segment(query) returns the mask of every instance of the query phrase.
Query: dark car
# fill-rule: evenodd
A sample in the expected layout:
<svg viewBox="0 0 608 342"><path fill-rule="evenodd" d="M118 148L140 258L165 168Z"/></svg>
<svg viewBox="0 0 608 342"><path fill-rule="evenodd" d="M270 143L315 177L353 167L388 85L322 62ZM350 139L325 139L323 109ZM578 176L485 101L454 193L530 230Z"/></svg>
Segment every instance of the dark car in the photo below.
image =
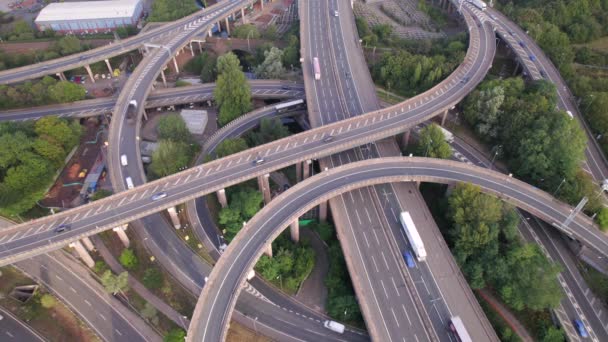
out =
<svg viewBox="0 0 608 342"><path fill-rule="evenodd" d="M288 184L284 184L283 189L285 191L287 191L290 187L290 185Z"/></svg>
<svg viewBox="0 0 608 342"><path fill-rule="evenodd" d="M461 83L467 83L470 79L470 77L466 76L468 77L464 77L461 81Z"/></svg>
<svg viewBox="0 0 608 342"><path fill-rule="evenodd" d="M536 61L536 57L533 55L529 55L530 60L532 61Z"/></svg>
<svg viewBox="0 0 608 342"><path fill-rule="evenodd" d="M70 230L71 229L70 225L66 224L62 224L60 225L54 229L54 232L57 233L62 233Z"/></svg>
<svg viewBox="0 0 608 342"><path fill-rule="evenodd" d="M525 47L526 46L524 42L523 41L519 41L519 45L522 47Z"/></svg>
<svg viewBox="0 0 608 342"><path fill-rule="evenodd" d="M282 84L281 89L286 90L290 90L291 89L290 86L284 85L283 86Z"/></svg>
<svg viewBox="0 0 608 342"><path fill-rule="evenodd" d="M546 72L544 70L540 70L540 75L544 78L548 77L547 76Z"/></svg>
<svg viewBox="0 0 608 342"><path fill-rule="evenodd" d="M416 266L415 263L414 259L410 251L405 251L404 253L403 251L403 256L406 262L406 264L409 268L413 268Z"/></svg>

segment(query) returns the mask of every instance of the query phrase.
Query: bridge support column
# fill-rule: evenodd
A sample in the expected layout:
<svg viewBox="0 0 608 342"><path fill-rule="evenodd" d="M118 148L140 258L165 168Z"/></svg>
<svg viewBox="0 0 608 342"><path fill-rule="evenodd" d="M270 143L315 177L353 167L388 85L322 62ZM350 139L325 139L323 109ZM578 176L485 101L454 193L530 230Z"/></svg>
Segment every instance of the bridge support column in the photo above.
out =
<svg viewBox="0 0 608 342"><path fill-rule="evenodd" d="M304 167L303 174L303 179L307 179L310 175L310 167L312 163L312 160L306 160L303 167Z"/></svg>
<svg viewBox="0 0 608 342"><path fill-rule="evenodd" d="M520 62L518 61L517 60L516 64L513 74L514 77L518 72L520 67Z"/></svg>
<svg viewBox="0 0 608 342"><path fill-rule="evenodd" d="M95 81L93 73L90 67L90 65L84 65L85 69L87 72L89 76L89 77L94 84L95 82Z"/></svg>
<svg viewBox="0 0 608 342"><path fill-rule="evenodd" d="M218 199L219 202L222 208L226 208L228 206L226 192L225 194L225 189L221 189L216 192Z"/></svg>
<svg viewBox="0 0 608 342"><path fill-rule="evenodd" d="M167 209L168 214L169 212L170 217L175 229L179 229L181 228L181 224L178 216L175 207L171 207Z"/></svg>
<svg viewBox="0 0 608 342"><path fill-rule="evenodd" d="M299 235L300 231L299 226L299 221L297 218L295 221L291 223L290 227L290 231L291 239L293 242L299 242Z"/></svg>
<svg viewBox="0 0 608 342"><path fill-rule="evenodd" d="M95 264L94 260L92 258L80 241L76 241L69 244L69 247L74 248L77 252L81 259L89 268L93 268Z"/></svg>
<svg viewBox="0 0 608 342"><path fill-rule="evenodd" d="M87 249L90 251L94 251L95 249L95 248L92 242L89 237L84 237L81 241L86 248Z"/></svg>
<svg viewBox="0 0 608 342"><path fill-rule="evenodd" d="M161 76L164 86L167 87L166 75L165 74L164 70L161 70Z"/></svg>
<svg viewBox="0 0 608 342"><path fill-rule="evenodd" d="M179 68L175 57L173 57L173 62L175 69L176 73L180 74L179 73Z"/></svg>
<svg viewBox="0 0 608 342"><path fill-rule="evenodd" d="M111 65L109 61L109 59L105 59L106 66L107 66L110 73L113 73L113 70Z"/></svg>
<svg viewBox="0 0 608 342"><path fill-rule="evenodd" d="M208 32L208 36L211 37L212 37L212 32L211 28Z"/></svg>
<svg viewBox="0 0 608 342"><path fill-rule="evenodd" d="M402 148L405 149L408 147L410 138L411 130L408 130L404 132L402 136Z"/></svg>
<svg viewBox="0 0 608 342"><path fill-rule="evenodd" d="M194 52L192 44L192 42L190 42L189 45L191 53L191 56L194 56Z"/></svg>
<svg viewBox="0 0 608 342"><path fill-rule="evenodd" d="M319 204L319 221L322 222L327 222L328 207L328 203L327 201L323 201L323 202Z"/></svg>
<svg viewBox="0 0 608 342"><path fill-rule="evenodd" d="M201 41L198 41L199 53L203 54L201 53L203 53L202 47L202 45Z"/></svg>
<svg viewBox="0 0 608 342"><path fill-rule="evenodd" d="M258 176L258 185L260 190L263 194L265 206L266 205L271 201L271 196L269 182L269 174L265 174L261 176Z"/></svg>
<svg viewBox="0 0 608 342"><path fill-rule="evenodd" d="M273 257L272 242L270 242L266 248L265 252L263 253L265 254L269 257L271 258Z"/></svg>
<svg viewBox="0 0 608 342"><path fill-rule="evenodd" d="M146 122L148 119L148 117L145 108L143 111L143 118Z"/></svg>
<svg viewBox="0 0 608 342"><path fill-rule="evenodd" d="M228 18L225 18L226 31L228 35L230 35L230 31L229 22Z"/></svg>
<svg viewBox="0 0 608 342"><path fill-rule="evenodd" d="M64 73L62 72L60 72L55 74L59 77L59 79L62 81L67 81L67 80Z"/></svg>
<svg viewBox="0 0 608 342"><path fill-rule="evenodd" d="M241 8L240 12L241 10L241 13L242 23L245 24L247 23L247 18L246 20L244 8Z"/></svg>
<svg viewBox="0 0 608 342"><path fill-rule="evenodd" d="M260 0L261 8L262 11L264 7L264 0Z"/></svg>
<svg viewBox="0 0 608 342"><path fill-rule="evenodd" d="M300 182L302 179L302 164L303 163L299 162L295 164L296 172L296 182Z"/></svg>
<svg viewBox="0 0 608 342"><path fill-rule="evenodd" d="M441 122L441 126L444 127L445 127L445 122L447 118L448 113L448 109L446 109L443 114L442 117Z"/></svg>
<svg viewBox="0 0 608 342"><path fill-rule="evenodd" d="M113 231L115 231L123 244L127 249L130 245L130 241L125 231L127 227L127 225L126 224L121 226L113 228Z"/></svg>

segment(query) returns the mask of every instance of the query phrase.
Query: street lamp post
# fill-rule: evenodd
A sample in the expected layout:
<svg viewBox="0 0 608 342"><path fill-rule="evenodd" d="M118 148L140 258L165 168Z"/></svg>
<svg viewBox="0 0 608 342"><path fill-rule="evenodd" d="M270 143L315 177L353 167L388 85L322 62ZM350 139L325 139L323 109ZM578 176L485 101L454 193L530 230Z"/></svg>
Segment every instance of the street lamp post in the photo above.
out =
<svg viewBox="0 0 608 342"><path fill-rule="evenodd" d="M502 145L498 145L496 149L493 157L491 161L490 170L494 169L493 168L493 165L496 157L502 147Z"/></svg>
<svg viewBox="0 0 608 342"><path fill-rule="evenodd" d="M257 337L258 332L257 334L257 328L256 324L258 319L257 315L254 319L254 330Z"/></svg>
<svg viewBox="0 0 608 342"><path fill-rule="evenodd" d="M560 189L564 182L565 182L565 178L562 179L564 180L562 180L553 194L554 197Z"/></svg>

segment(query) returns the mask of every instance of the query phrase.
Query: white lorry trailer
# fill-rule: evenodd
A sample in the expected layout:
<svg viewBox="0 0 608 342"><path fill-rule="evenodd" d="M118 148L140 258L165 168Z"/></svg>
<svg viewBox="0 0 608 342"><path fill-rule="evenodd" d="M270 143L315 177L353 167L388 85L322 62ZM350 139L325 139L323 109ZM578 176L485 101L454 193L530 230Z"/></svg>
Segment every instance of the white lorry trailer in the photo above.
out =
<svg viewBox="0 0 608 342"><path fill-rule="evenodd" d="M404 231L410 243L417 258L417 260L421 262L426 260L427 254L423 243L410 215L406 210L400 214L400 220Z"/></svg>

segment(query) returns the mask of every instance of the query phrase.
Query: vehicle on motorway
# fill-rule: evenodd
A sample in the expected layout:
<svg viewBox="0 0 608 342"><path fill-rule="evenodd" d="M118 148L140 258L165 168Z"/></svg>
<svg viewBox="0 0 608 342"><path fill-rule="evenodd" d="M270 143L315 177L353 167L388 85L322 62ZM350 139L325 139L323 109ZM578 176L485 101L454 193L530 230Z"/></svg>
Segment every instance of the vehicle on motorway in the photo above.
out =
<svg viewBox="0 0 608 342"><path fill-rule="evenodd" d="M576 328L577 332L581 337L585 338L589 337L589 336L583 323L580 319L576 319L573 321Z"/></svg>
<svg viewBox="0 0 608 342"><path fill-rule="evenodd" d="M291 87L287 85L283 85L282 84L281 89L286 90L290 90L291 88Z"/></svg>
<svg viewBox="0 0 608 342"><path fill-rule="evenodd" d="M334 17L338 17L339 15L339 13L336 9L334 12Z"/></svg>
<svg viewBox="0 0 608 342"><path fill-rule="evenodd" d="M573 113L571 111L567 110L566 112L568 116L572 119L574 118Z"/></svg>
<svg viewBox="0 0 608 342"><path fill-rule="evenodd" d="M314 74L315 80L320 80L321 76L320 69L319 61L317 57L314 57L313 60L313 64Z"/></svg>
<svg viewBox="0 0 608 342"><path fill-rule="evenodd" d="M128 160L126 155L124 154L122 154L120 159L121 161L121 165L123 166L127 166L128 164Z"/></svg>
<svg viewBox="0 0 608 342"><path fill-rule="evenodd" d="M476 7L483 11L485 11L487 7L486 3L484 1L478 0L469 0L469 2L473 4Z"/></svg>
<svg viewBox="0 0 608 342"><path fill-rule="evenodd" d="M303 99L297 99L299 100L290 101L285 103L279 104L274 107L277 112L279 113L283 113L289 110L303 109L305 105L305 103Z"/></svg>
<svg viewBox="0 0 608 342"><path fill-rule="evenodd" d="M532 61L536 61L536 57L533 55L529 55L530 60Z"/></svg>
<svg viewBox="0 0 608 342"><path fill-rule="evenodd" d="M424 245L415 225L408 211L405 211L400 213L400 221L403 227L403 229L417 257L419 262L425 261L427 254Z"/></svg>
<svg viewBox="0 0 608 342"><path fill-rule="evenodd" d="M541 69L540 71L540 75L544 78L547 78L547 75L545 71Z"/></svg>
<svg viewBox="0 0 608 342"><path fill-rule="evenodd" d="M165 192L159 192L161 193L157 193L150 197L154 201L167 197L167 193Z"/></svg>
<svg viewBox="0 0 608 342"><path fill-rule="evenodd" d="M468 82L470 79L471 78L467 76L465 77L461 80L461 84L462 82L463 84Z"/></svg>
<svg viewBox="0 0 608 342"><path fill-rule="evenodd" d="M62 233L71 229L70 225L66 224L62 224L60 225L54 229L54 232L57 233Z"/></svg>
<svg viewBox="0 0 608 342"><path fill-rule="evenodd" d="M525 48L526 45L525 44L523 41L519 41L518 44L523 48Z"/></svg>
<svg viewBox="0 0 608 342"><path fill-rule="evenodd" d="M345 327L343 324L333 321L327 320L325 321L324 322L324 326L329 329L333 331L341 334L344 333Z"/></svg>
<svg viewBox="0 0 608 342"><path fill-rule="evenodd" d="M403 256L407 266L410 268L414 268L416 266L415 263L414 259L410 251L404 251L403 254Z"/></svg>
<svg viewBox="0 0 608 342"><path fill-rule="evenodd" d="M131 177L126 177L125 179L127 186L128 189L130 189L134 188L134 185L132 180Z"/></svg>
<svg viewBox="0 0 608 342"><path fill-rule="evenodd" d="M512 36L516 35L515 34L514 31L510 30L507 32Z"/></svg>
<svg viewBox="0 0 608 342"><path fill-rule="evenodd" d="M127 110L126 116L127 122L132 123L134 123L137 112L137 101L135 100L131 100L129 103Z"/></svg>
<svg viewBox="0 0 608 342"><path fill-rule="evenodd" d="M608 179L604 179L602 182L601 186L602 190L607 191L608 191Z"/></svg>
<svg viewBox="0 0 608 342"><path fill-rule="evenodd" d="M438 126L441 130L444 136L445 141L449 143L453 143L454 141L454 137L452 133L444 128L440 126Z"/></svg>
<svg viewBox="0 0 608 342"><path fill-rule="evenodd" d="M334 140L334 136L333 135L329 135L325 137L324 137L322 141L325 142L330 142Z"/></svg>
<svg viewBox="0 0 608 342"><path fill-rule="evenodd" d="M265 159L261 157L258 158L253 161L253 165L255 166L263 164L265 161Z"/></svg>
<svg viewBox="0 0 608 342"><path fill-rule="evenodd" d="M455 316L451 318L450 323L450 329L455 336L457 337L459 341L464 342L472 342L472 340L462 321L459 316Z"/></svg>

